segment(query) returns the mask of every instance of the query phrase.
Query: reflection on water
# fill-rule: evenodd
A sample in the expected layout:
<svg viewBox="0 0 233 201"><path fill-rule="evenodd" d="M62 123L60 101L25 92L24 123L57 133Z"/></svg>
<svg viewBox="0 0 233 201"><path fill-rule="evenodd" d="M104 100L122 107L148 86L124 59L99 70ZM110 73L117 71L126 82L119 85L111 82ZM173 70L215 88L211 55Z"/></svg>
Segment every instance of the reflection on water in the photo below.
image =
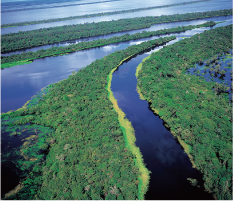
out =
<svg viewBox="0 0 233 201"><path fill-rule="evenodd" d="M34 60L32 63L24 65L8 68L1 71L1 86L2 90L1 112L6 112L10 110L15 110L21 107L34 95L42 88L52 83L54 83L67 78L73 71L77 71L93 62L97 59L103 58L105 56L115 51L127 48L128 46L136 44L140 42L158 38L158 36L154 36L154 37L135 40L133 41L109 45L103 47L80 51L66 55L53 57L48 57ZM169 34L165 36L176 35L182 37L189 37L197 33L200 33L210 28L200 28L198 29L190 30L183 33L177 34ZM230 22L229 20L225 23L221 23L217 25L224 26Z"/></svg>
<svg viewBox="0 0 233 201"><path fill-rule="evenodd" d="M60 18L72 16L83 15L92 13L96 13L114 11L129 9L145 7L176 3L187 2L187 0L181 0L177 1L173 0L165 1L167 2L161 1L145 0L142 5L140 0L131 1L127 0L120 1L98 4L77 6L61 8L55 8L47 9L38 9L40 10L14 12L4 13L1 14L2 18L1 19L2 24L18 22L30 21L55 18ZM210 1L185 5L163 8L136 12L104 16L90 18L78 19L66 21L57 22L25 26L2 29L2 34L5 33L23 31L55 26L59 26L71 24L78 24L88 22L95 22L115 20L125 18L129 18L147 16L157 16L164 15L181 14L189 12L200 12L218 10L224 9L228 9L232 8L232 0L212 0Z"/></svg>
<svg viewBox="0 0 233 201"><path fill-rule="evenodd" d="M231 24L232 24L232 16L226 16L228 17L219 16L221 17L216 17L203 19L191 21L187 21L179 22L168 23L156 24L148 28L137 30L128 31L117 33L109 34L101 36L92 37L75 40L71 41L67 41L59 43L48 45L44 45L42 46L25 49L15 51L10 53L5 53L1 55L4 56L8 56L12 54L19 54L25 52L33 51L34 52L40 49L47 49L53 47L67 46L71 44L77 43L85 41L90 41L100 39L107 39L116 36L121 36L127 33L132 34L133 34L144 31L156 31L162 29L175 28L173 27L184 26L195 25L204 23L208 21L213 21L217 22L222 21L226 21L226 22L218 24L214 27L222 26L225 26ZM188 32L182 33L182 36L190 36L194 34L192 33L199 33L203 32L203 29L208 30L211 28L198 28L200 29L191 30ZM181 35L179 34L171 34L174 35Z"/></svg>
<svg viewBox="0 0 233 201"><path fill-rule="evenodd" d="M200 172L193 168L191 163L187 155L182 148L173 137L171 133L164 127L162 120L151 111L147 101L140 99L136 89L137 80L135 76L136 68L143 58L147 57L149 54L144 54L134 58L120 66L118 70L113 73L111 88L120 108L122 109L126 116L132 124L135 130L136 139L136 145L139 147L144 159L147 168L152 172L150 180L149 189L146 195L146 199L158 200L191 199L195 200L198 199L204 200L205 199L213 199L212 196L204 191L203 186L202 176ZM187 179L188 178L197 179L200 188L192 186ZM174 43L172 40L169 44Z"/></svg>
<svg viewBox="0 0 233 201"><path fill-rule="evenodd" d="M1 73L1 83L2 91L1 89L2 97L1 105L2 112L6 112L10 110L14 110L21 107L34 95L42 88L52 83L54 83L67 78L71 75L73 71L77 71L82 68L88 65L97 59L99 59L117 50L121 50L129 46L127 44L117 45L116 49L114 44L112 48L96 48L88 50L78 52L56 57L49 57L41 59L38 59L29 64L14 67L2 70Z"/></svg>

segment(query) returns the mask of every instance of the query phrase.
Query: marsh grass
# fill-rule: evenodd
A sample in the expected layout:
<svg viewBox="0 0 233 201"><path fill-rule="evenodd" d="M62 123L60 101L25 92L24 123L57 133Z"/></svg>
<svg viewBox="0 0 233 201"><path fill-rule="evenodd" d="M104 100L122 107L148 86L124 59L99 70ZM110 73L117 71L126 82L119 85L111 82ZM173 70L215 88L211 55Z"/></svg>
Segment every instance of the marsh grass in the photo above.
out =
<svg viewBox="0 0 233 201"><path fill-rule="evenodd" d="M138 147L136 147L135 143L136 139L135 136L135 132L130 121L127 119L125 114L119 107L117 103L117 100L114 98L113 93L111 90L112 73L126 60L133 56L134 55L132 55L121 61L119 65L110 72L108 79L108 83L107 87L108 93L108 97L112 103L115 111L118 113L118 118L121 129L122 129L125 140L125 145L130 149L132 153L135 157L134 161L140 172L138 189L139 190L138 194L138 198L142 200L143 198L144 200L144 196L148 189L149 182L150 176L149 177L150 172L145 166L142 155Z"/></svg>

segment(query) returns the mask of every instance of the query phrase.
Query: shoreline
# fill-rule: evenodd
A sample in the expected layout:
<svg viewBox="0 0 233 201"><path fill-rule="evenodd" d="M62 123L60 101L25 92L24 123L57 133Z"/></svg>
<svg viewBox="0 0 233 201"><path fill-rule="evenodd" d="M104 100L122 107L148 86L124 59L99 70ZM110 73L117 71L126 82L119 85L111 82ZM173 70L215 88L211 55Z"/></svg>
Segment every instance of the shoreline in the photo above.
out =
<svg viewBox="0 0 233 201"><path fill-rule="evenodd" d="M148 189L150 176L149 177L150 172L145 166L142 155L139 148L135 145L136 138L135 137L135 132L131 123L126 117L125 119L125 114L119 107L111 89L112 74L123 62L130 58L134 56L135 55L131 55L120 62L120 64L111 71L108 77L108 86L107 84L108 96L109 100L112 102L114 109L117 112L118 116L119 124L123 132L123 133L125 140L125 146L129 148L132 153L136 158L134 159L136 167L137 166L138 167L141 174L138 179L140 183L139 183L138 187L139 193L139 199L143 200L144 196Z"/></svg>

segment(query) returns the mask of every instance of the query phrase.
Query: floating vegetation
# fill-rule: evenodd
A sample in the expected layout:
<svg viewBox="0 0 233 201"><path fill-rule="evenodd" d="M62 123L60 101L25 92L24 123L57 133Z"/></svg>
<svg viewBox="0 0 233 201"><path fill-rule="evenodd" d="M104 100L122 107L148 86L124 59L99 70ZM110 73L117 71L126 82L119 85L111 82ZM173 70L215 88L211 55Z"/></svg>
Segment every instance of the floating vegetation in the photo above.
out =
<svg viewBox="0 0 233 201"><path fill-rule="evenodd" d="M191 68L187 70L188 74L204 77L205 80L209 82L211 81L216 82L214 90L218 96L221 93L226 93L229 95L229 99L232 100L232 52L231 50L229 55L229 53L221 53L203 61L199 61L195 66L194 68Z"/></svg>
<svg viewBox="0 0 233 201"><path fill-rule="evenodd" d="M53 129L29 123L25 125L13 125L21 118L14 118L10 119L6 117L2 119L1 132L1 152L2 184L2 198L14 199L15 194L21 191L32 191L33 189L28 189L26 184L30 178L34 174L33 171L36 165L40 165L44 160L49 148L49 144L46 139L54 132ZM26 195L34 196L31 192ZM29 199L24 197L21 198Z"/></svg>
<svg viewBox="0 0 233 201"><path fill-rule="evenodd" d="M28 108L32 107L38 104L39 100L43 100L43 98L51 89L54 85L55 84L52 84L48 85L48 86L41 89L37 94L33 96L26 106Z"/></svg>

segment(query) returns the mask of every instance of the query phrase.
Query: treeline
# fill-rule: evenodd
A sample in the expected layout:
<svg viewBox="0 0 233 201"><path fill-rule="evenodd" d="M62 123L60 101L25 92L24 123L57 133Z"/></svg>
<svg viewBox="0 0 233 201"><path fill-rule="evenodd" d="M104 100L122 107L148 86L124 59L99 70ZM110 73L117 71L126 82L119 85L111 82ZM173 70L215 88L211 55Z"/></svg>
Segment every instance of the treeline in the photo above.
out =
<svg viewBox="0 0 233 201"><path fill-rule="evenodd" d="M216 28L183 40L170 46L167 46L157 52L152 54L150 58L143 62L141 71L139 71L138 80L138 86L146 100L150 102L151 106L166 123L166 126L170 128L172 134L178 138L186 151L194 162L195 166L204 174L205 187L207 191L213 193L216 199L223 200L227 199L232 200L232 117L231 108L232 104L229 101L226 91L218 89L215 82L206 82L203 77L196 76L187 74L187 69L192 68L196 62L201 62L217 54L229 53L232 47L232 25L224 27Z"/></svg>
<svg viewBox="0 0 233 201"><path fill-rule="evenodd" d="M121 19L114 21L106 21L95 23L90 23L74 25L67 25L58 27L46 28L29 31L21 31L17 33L13 33L3 34L1 39L1 52L4 53L20 49L28 48L48 44L56 43L64 41L73 40L81 38L85 38L107 34L120 32L138 29L147 28L154 24L167 22L182 21L199 19L217 16L232 15L232 9L227 10L212 11L204 12L188 13L184 14L166 15L161 16L157 17L145 17L133 18Z"/></svg>
<svg viewBox="0 0 233 201"><path fill-rule="evenodd" d="M25 186L17 195L9 197L8 199L36 199L79 200L124 199L129 200L142 199L144 195L140 190L139 169L135 164L136 156L126 148L123 132L119 124L117 113L113 110L113 106L111 102L108 98L108 92L106 88L108 83L107 79L112 69L119 65L121 61L131 56L142 52L155 46L158 46L176 38L175 36L165 38L161 38L141 43L141 44L131 46L124 50L117 51L107 56L92 63L88 66L73 74L66 79L54 84L52 89L42 98L37 105L7 114L2 114L2 119L21 117L13 124L17 125L29 123L53 128L55 133L46 140L50 147L45 163L42 168L33 170L28 179L24 182Z"/></svg>
<svg viewBox="0 0 233 201"><path fill-rule="evenodd" d="M114 43L123 42L142 38L151 37L157 35L167 34L172 33L178 33L196 28L213 26L217 24L216 23L212 21L197 25L192 25L173 28L167 29L160 29L162 30L148 32L144 31L141 33L137 33L132 35L126 34L122 36L117 36L107 39L100 39L87 42L81 42L77 44L73 44L65 47L54 47L47 49L42 49L35 52L29 52L20 54L16 54L8 56L2 56L1 59L2 64L1 66L2 70L4 68L12 67L14 65L18 65L18 61L22 61L27 62L29 59L30 61L35 59L40 58L59 55L73 52L90 48L103 46L106 45Z"/></svg>
<svg viewBox="0 0 233 201"><path fill-rule="evenodd" d="M199 0L197 1L186 2L180 3L170 4L166 5L149 7L133 9L123 10L119 11L107 12L98 13L81 15L77 16L73 16L62 18L49 19L45 20L31 21L20 22L16 23L3 24L2 23L1 28L14 27L18 26L29 25L45 23L61 21L71 20L76 19L93 17L109 15L119 14L132 12L136 12L146 10L156 9L160 8L176 6L190 4L202 2L209 1L211 0Z"/></svg>

